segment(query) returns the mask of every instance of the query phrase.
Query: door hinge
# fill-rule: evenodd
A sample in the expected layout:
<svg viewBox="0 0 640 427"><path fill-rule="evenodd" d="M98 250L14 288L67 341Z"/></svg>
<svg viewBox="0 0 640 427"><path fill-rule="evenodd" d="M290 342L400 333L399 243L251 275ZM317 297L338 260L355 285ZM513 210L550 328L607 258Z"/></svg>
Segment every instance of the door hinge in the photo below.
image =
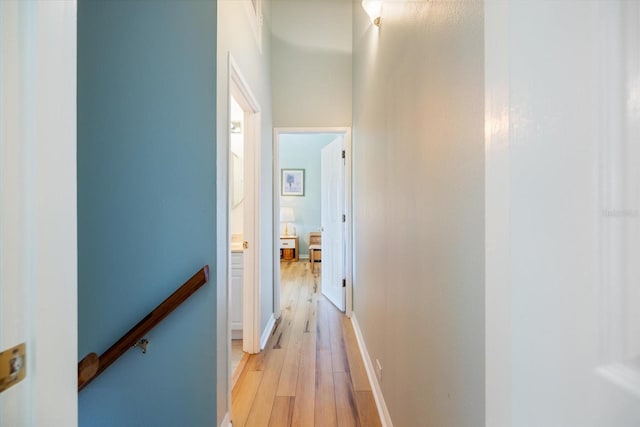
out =
<svg viewBox="0 0 640 427"><path fill-rule="evenodd" d="M346 214L343 214L342 217L342 222L345 223L346 221Z"/></svg>
<svg viewBox="0 0 640 427"><path fill-rule="evenodd" d="M347 158L346 157L346 151L344 150L342 150L341 157L343 159Z"/></svg>
<svg viewBox="0 0 640 427"><path fill-rule="evenodd" d="M247 249L249 248L249 244L248 241L244 241L243 244L243 249Z"/></svg>
<svg viewBox="0 0 640 427"><path fill-rule="evenodd" d="M343 279L342 282L342 287L346 287L346 279Z"/></svg>

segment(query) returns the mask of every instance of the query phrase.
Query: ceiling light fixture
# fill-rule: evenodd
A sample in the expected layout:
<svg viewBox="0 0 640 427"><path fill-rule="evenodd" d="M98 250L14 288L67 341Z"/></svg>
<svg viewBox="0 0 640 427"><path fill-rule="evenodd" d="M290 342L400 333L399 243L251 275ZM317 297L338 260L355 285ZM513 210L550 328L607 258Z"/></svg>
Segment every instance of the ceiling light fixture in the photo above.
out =
<svg viewBox="0 0 640 427"><path fill-rule="evenodd" d="M382 0L362 0L362 6L370 18L372 23L378 27L380 27L381 23L381 14Z"/></svg>

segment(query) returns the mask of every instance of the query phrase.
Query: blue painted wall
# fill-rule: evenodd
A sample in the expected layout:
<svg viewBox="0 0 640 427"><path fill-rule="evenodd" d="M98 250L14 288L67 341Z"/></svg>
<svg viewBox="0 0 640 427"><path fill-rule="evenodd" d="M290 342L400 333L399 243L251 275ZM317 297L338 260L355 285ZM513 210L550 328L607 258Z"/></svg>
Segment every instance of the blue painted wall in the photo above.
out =
<svg viewBox="0 0 640 427"><path fill-rule="evenodd" d="M212 267L211 281L146 336L151 341L146 356L136 349L128 352L79 395L79 426L211 426L216 424L216 357L215 210L216 1L210 0L178 1L114 1L78 0L78 133L79 359L93 351L101 353L206 263Z"/></svg>
<svg viewBox="0 0 640 427"><path fill-rule="evenodd" d="M292 225L296 226L296 231L299 238L300 256L308 256L309 232L321 230L321 149L338 137L334 134L281 134L280 139L279 154L280 168L305 169L305 196L281 196L281 207L293 207L296 221Z"/></svg>

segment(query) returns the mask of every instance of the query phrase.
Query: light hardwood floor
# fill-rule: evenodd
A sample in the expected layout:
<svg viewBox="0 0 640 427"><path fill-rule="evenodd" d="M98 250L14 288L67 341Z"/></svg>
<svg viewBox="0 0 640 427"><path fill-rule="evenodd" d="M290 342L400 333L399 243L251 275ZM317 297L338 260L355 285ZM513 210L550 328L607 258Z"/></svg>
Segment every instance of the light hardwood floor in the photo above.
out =
<svg viewBox="0 0 640 427"><path fill-rule="evenodd" d="M243 343L241 339L233 339L232 342L231 358L232 372L236 373L235 372L239 365L244 355L244 353L242 349Z"/></svg>
<svg viewBox="0 0 640 427"><path fill-rule="evenodd" d="M244 369L232 392L232 418L234 427L252 426L268 426L272 427L291 426L311 427L316 426L352 426L373 427L381 425L362 359L360 355L351 322L319 293L320 277L311 273L310 262L281 262L282 288L282 314L263 352L250 356Z"/></svg>

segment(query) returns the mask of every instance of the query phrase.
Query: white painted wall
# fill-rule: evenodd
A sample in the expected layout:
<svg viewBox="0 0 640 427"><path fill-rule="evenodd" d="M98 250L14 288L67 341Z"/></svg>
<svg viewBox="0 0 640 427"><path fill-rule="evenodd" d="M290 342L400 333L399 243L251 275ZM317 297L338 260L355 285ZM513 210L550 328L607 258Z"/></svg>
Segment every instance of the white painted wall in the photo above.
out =
<svg viewBox="0 0 640 427"><path fill-rule="evenodd" d="M275 127L294 127L351 126L352 56L352 0L272 0L272 57L271 68L273 99L273 119Z"/></svg>
<svg viewBox="0 0 640 427"><path fill-rule="evenodd" d="M508 242L509 226L509 137L509 55L509 35L508 2L485 1L485 216L485 360L486 426L511 427L511 325L510 250Z"/></svg>
<svg viewBox="0 0 640 427"><path fill-rule="evenodd" d="M264 24L261 37L257 37L251 18L252 5L250 0L218 1L218 49L217 98L218 123L217 152L217 229L219 238L216 244L218 264L217 273L217 283L227 283L229 245L228 184L228 127L229 119L228 54L232 55L261 107L261 124L262 152L257 154L260 164L260 210L259 217L261 232L259 253L264 261L260 263L259 279L261 288L260 314L260 326L262 331L273 312L273 269L272 208L272 129L270 71L270 1L263 1ZM227 350L230 340L226 327L228 294L225 286L218 286L218 333L217 337L218 359L218 388L217 393L218 423L222 422L223 418L229 407L228 374L227 370L228 356Z"/></svg>
<svg viewBox="0 0 640 427"><path fill-rule="evenodd" d="M379 30L371 24L358 2L354 2L354 49L353 98L355 245L354 310L371 358L380 360L383 370L381 386L393 423L398 426L477 426L484 418L484 118L483 6L481 2L384 2L382 26Z"/></svg>
<svg viewBox="0 0 640 427"><path fill-rule="evenodd" d="M640 4L634 1L588 1L566 0L551 2L486 2L486 116L487 324L487 425L498 427L640 426L640 350L638 346L640 305L640 191Z"/></svg>
<svg viewBox="0 0 640 427"><path fill-rule="evenodd" d="M0 2L0 220L0 351L25 341L27 346L27 376L25 380L0 395L0 426L22 426L77 425L77 320L76 143L76 1L54 2L45 1L27 2L9 0Z"/></svg>

